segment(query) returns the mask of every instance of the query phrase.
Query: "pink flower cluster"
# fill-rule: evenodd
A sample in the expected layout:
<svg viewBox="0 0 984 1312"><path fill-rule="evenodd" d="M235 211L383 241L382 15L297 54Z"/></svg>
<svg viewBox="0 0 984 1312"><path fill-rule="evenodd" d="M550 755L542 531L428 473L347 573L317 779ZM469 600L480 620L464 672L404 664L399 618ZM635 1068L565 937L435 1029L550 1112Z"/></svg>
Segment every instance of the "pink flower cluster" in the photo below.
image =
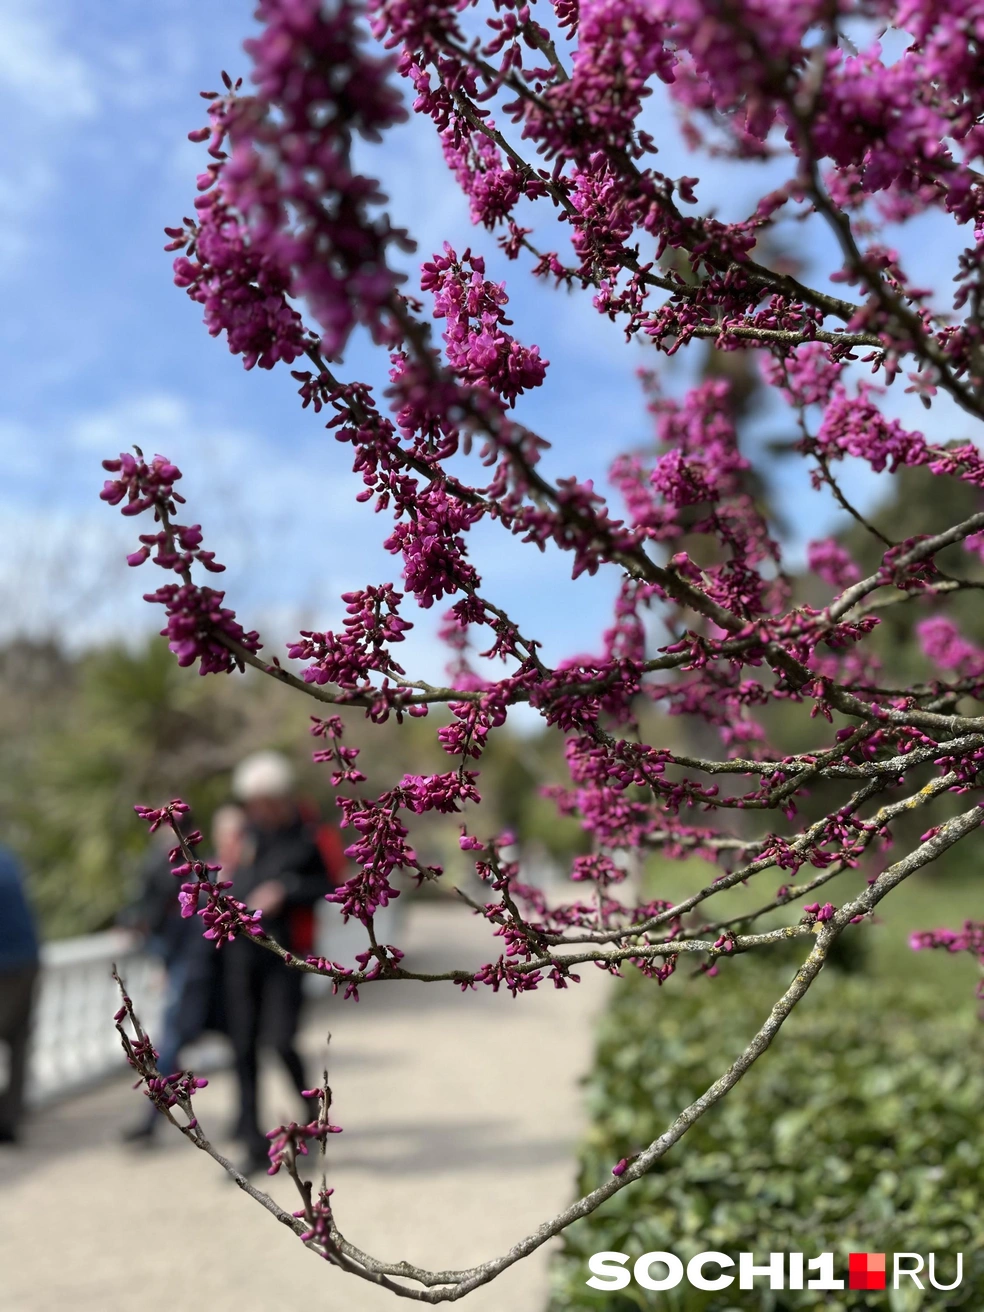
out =
<svg viewBox="0 0 984 1312"><path fill-rule="evenodd" d="M333 1125L320 1119L302 1125L293 1121L269 1131L266 1136L271 1142L268 1152L270 1163L268 1174L272 1176L277 1174L285 1163L292 1167L299 1156L307 1156L311 1142L323 1145L328 1135L342 1132L342 1127ZM321 1090L307 1090L304 1097L315 1098Z"/></svg>
<svg viewBox="0 0 984 1312"><path fill-rule="evenodd" d="M984 491L979 445L962 434L941 446L890 414L884 394L904 372L923 407L946 395L969 418L982 419L980 306L984 291L982 20L975 2L769 0L557 0L548 11L505 0L468 17L450 0L369 0L367 19L393 61L370 53L354 1L259 0L251 95L226 76L223 94L207 93L209 125L190 135L209 151L193 219L170 231L177 279L247 367L311 362L291 371L302 403L350 450L362 501L384 515L383 542L402 578L347 591L342 624L303 631L286 649L302 677L254 659L260 642L193 573L220 569L197 524L176 524L179 471L163 457L119 456L102 496L127 514L154 513L129 562L153 561L176 577L148 598L166 606L168 639L180 663L226 672L247 662L374 723L444 708L434 732L449 769L415 768L372 794L340 713L314 718L315 754L337 788L354 874L329 898L368 928L369 946L355 970L313 957L306 962L353 996L365 981L414 975L396 948L377 943L372 919L412 881L443 877L417 854L419 818L449 817L489 900L472 906L498 940L496 960L448 979L522 994L548 979L561 988L578 977L558 946L575 943L602 970L633 969L662 984L696 942L706 974L724 973L744 942L704 906L718 891L775 868L786 878L772 905L803 905L802 932L840 933L843 916L817 892L830 877L881 857L901 814L975 788L984 751L970 702L984 690L984 651L944 612L949 597L980 582L940 570L938 553L963 542L972 571L984 537L984 509L935 534L916 522L884 536L846 498L838 462L860 458L878 475L910 470ZM707 349L692 387L668 396L652 373L643 377L652 428L644 444L626 438L604 485L569 470L566 450L526 423L531 390L550 388L548 364L509 319L507 289L484 249L448 245L420 266L419 295L405 294L390 257L404 238L382 213L379 186L352 163L356 137L372 143L404 117L395 76L407 80L415 113L429 119L476 225L509 262L591 304L652 353ZM581 826L586 850L570 859L571 897L555 902L525 884L511 839L475 827L487 742L520 705L565 739L568 780L544 788L562 816ZM743 389L766 386L789 417L785 449L879 547L867 574L836 535L808 544L807 568L834 596L824 603L797 586L782 555L783 530L746 439ZM566 552L572 574L610 579L611 614L585 651L547 658L552 639L488 595L474 546L503 531L531 548ZM785 179L728 222L704 202L700 178L662 173L660 120L648 108L660 83L668 88L690 147L739 160L785 159ZM949 304L910 276L891 230L928 208L969 234ZM680 908L634 892L629 875L649 854L716 863L716 876ZM417 617L441 602L448 686L415 677L393 655ZM240 932L264 938L206 870L181 890L187 915L199 912L217 943ZM912 598L895 612L935 667L927 679L900 688L875 634L887 608ZM790 225L828 229L838 253L815 286L785 253ZM383 391L345 376L344 351L359 324L382 350ZM770 741L772 725L799 715L808 738L789 755ZM872 20L897 32L891 58L873 36Z"/></svg>
<svg viewBox="0 0 984 1312"><path fill-rule="evenodd" d="M181 818L189 813L190 807L179 798L162 807L155 808L138 805L134 808L138 816L148 824L150 834L165 824L173 831L178 843L168 852L172 876L183 881L178 896L182 918L200 916L205 927L203 937L213 942L217 948L239 936L258 937L264 935L261 911L249 911L245 904L229 896L227 890L232 887L231 881L213 879L222 867L196 858L193 850L202 843L202 834L196 830L188 834L182 833Z"/></svg>
<svg viewBox="0 0 984 1312"><path fill-rule="evenodd" d="M984 969L984 922L967 920L960 931L945 929L930 931L921 931L911 934L910 945L914 950L938 949L951 953L960 953L967 952L975 956L980 966ZM984 981L978 987L978 996L984 999Z"/></svg>
<svg viewBox="0 0 984 1312"><path fill-rule="evenodd" d="M217 191L206 193L207 204L200 205L197 219L186 218L182 227L165 229L171 240L168 248L186 251L174 261L174 282L203 307L205 326L213 338L225 333L230 351L243 357L244 367L271 369L280 361L290 364L303 354L308 343L300 316L287 299L290 284L288 272L267 254L252 244L246 224Z"/></svg>
<svg viewBox="0 0 984 1312"><path fill-rule="evenodd" d="M954 672L964 678L978 678L984 675L984 651L961 635L955 623L946 617L938 616L917 622L916 633L925 655L943 670Z"/></svg>
<svg viewBox="0 0 984 1312"><path fill-rule="evenodd" d="M103 499L129 516L154 515L128 560L165 569L166 637L180 663L225 673L247 664L319 703L310 729L338 799L351 876L327 897L367 940L351 965L285 952L182 833L183 802L138 811L151 828L171 827L182 910L217 945L242 936L357 1000L364 984L410 979L521 994L577 984L586 966L670 986L732 976L743 953L798 943L803 966L770 1019L766 1037L805 993L842 930L869 918L899 883L980 831L984 802L984 644L974 617L984 555L984 462L973 422L984 420L984 8L972 0L555 0L538 8L521 0L366 0L365 17L388 59L369 50L359 0L257 0L252 95L226 75L193 139L207 150L193 217L167 232L177 281L248 369L290 366L301 406L350 451L361 502L383 515L381 541L401 578L346 591L342 623L312 625L286 647L299 672L257 658L260 642L196 575L221 570L196 524L178 523L180 473L167 458L125 453L108 463ZM557 375L508 315L504 262L607 319L651 359L691 351L672 393L651 368L641 375L651 431L597 432L609 469L606 483L570 467L575 448L549 400ZM388 219L378 183L355 166L357 138L372 145L404 118L397 78L464 196L481 245L445 244L407 288L394 256L413 245ZM490 741L509 718L537 719L545 737L529 739L530 769L539 772L541 742L564 740L564 767L539 786L563 825L567 886L534 886L527 838L486 822ZM299 1159L334 1132L326 1081L319 1118L271 1132L271 1174L285 1168L302 1194L295 1230L329 1260L389 1286L410 1278L432 1299L456 1301L497 1265L430 1273L368 1257L339 1236L326 1183L317 1194L297 1174ZM378 933L377 915L413 884L452 882L426 858L439 823L451 830L449 876L491 940L486 962L426 971ZM500 536L567 559L573 581L594 575L611 609L577 652L561 653L538 605L519 615L490 589L497 572L478 568ZM357 712L371 725L433 714L437 766L424 755L372 788L351 737ZM159 1106L179 1106L198 1145L190 1075L162 1073L126 998L117 1025L129 1058ZM780 453L841 517L791 568L783 546L816 518L776 473ZM852 502L847 460L920 492L885 523ZM417 675L406 634L436 603L448 661L443 684ZM911 945L984 958L984 925L970 919L961 930L918 933ZM946 443L932 442L888 402L894 385L925 410L946 404ZM352 377L345 357L357 328L378 348L380 388ZM726 206L713 205L696 171L726 155L736 183ZM634 1148L575 1209L585 1214L636 1176ZM686 175L667 173L668 97L688 148ZM769 1046L756 1042L690 1111L700 1114ZM668 860L703 867L672 901L657 885ZM931 231L934 286L923 286L910 256ZM748 420L764 389L768 432ZM719 903L727 890L748 897L743 913ZM916 841L911 815L932 808ZM651 1168L669 1135L643 1151ZM935 274L949 257L953 284Z"/></svg>
<svg viewBox="0 0 984 1312"><path fill-rule="evenodd" d="M163 526L157 533L140 535L140 548L126 557L129 566L141 566L149 557L160 567L180 575L181 582L169 583L144 596L144 600L165 606L167 621L162 633L182 667L198 662L201 675L243 669L243 653L254 654L261 646L258 633L244 630L233 611L223 605L225 593L193 583L190 568L197 563L213 574L226 568L215 560L214 552L202 550L201 525L184 526L173 522L177 504L185 499L174 491L173 484L182 477L180 470L161 455L148 466L138 449L136 456L127 453L103 461L103 468L120 476L106 481L100 498L112 505L123 503L121 514L132 516L153 509L155 521Z"/></svg>
<svg viewBox="0 0 984 1312"><path fill-rule="evenodd" d="M525 391L540 386L545 378L547 362L540 359L537 347L524 348L504 329L510 322L502 310L508 299L503 284L494 284L485 279L485 260L467 249L460 258L446 242L443 255L435 255L423 266L421 288L433 294L435 318L444 319L448 325L444 334L448 364L463 381L483 384L510 405Z"/></svg>
<svg viewBox="0 0 984 1312"><path fill-rule="evenodd" d="M287 298L305 299L320 329L320 347L327 359L338 357L356 324L368 325L377 341L391 341L393 297L399 278L387 265L390 244L407 245L405 235L393 229L386 218L371 215L385 199L374 181L352 170L351 152L355 136L378 140L381 132L406 117L389 77L390 63L369 55L358 27L358 12L347 0L330 11L318 0L261 0L256 11L262 31L245 45L254 65L255 96L243 96L227 76L225 97L210 92L210 127L190 134L195 141L209 139L212 162L200 179L199 220L168 231L174 250L188 244L190 254L175 261L175 281L205 307L207 325L213 336L226 331L231 351L243 355L246 368L292 362L314 342Z"/></svg>
<svg viewBox="0 0 984 1312"><path fill-rule="evenodd" d="M332 682L344 688L357 688L373 670L388 674L402 675L406 672L393 659L386 648L388 644L403 641L405 632L414 626L399 616L398 608L403 596L388 583L380 587L370 587L341 595L347 611L343 633L303 631L299 640L287 646L290 658L314 662L304 670L304 681L320 685Z"/></svg>
<svg viewBox="0 0 984 1312"><path fill-rule="evenodd" d="M808 545L807 560L809 570L839 591L860 579L860 570L845 548L832 538L812 542Z"/></svg>

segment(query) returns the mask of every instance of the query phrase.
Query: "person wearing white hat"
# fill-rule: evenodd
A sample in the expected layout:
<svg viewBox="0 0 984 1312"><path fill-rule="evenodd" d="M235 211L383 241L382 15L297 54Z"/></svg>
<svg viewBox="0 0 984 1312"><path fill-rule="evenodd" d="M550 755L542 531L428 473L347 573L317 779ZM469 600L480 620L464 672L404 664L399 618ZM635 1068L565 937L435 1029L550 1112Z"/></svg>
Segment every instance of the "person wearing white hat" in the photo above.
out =
<svg viewBox="0 0 984 1312"><path fill-rule="evenodd" d="M313 826L306 823L297 805L295 772L287 758L275 751L260 751L244 759L233 772L232 793L245 810L248 823L240 862L233 877L233 894L252 910L261 910L264 930L295 955L303 956L312 949L313 906L330 888ZM303 975L285 965L277 956L243 939L236 939L223 950L226 957L227 1010L239 1084L240 1110L235 1132L247 1149L246 1171L251 1173L267 1167L267 1144L258 1115L258 1051L261 1039L267 1040L280 1056L299 1095L308 1087L295 1039L301 1011Z"/></svg>
<svg viewBox="0 0 984 1312"><path fill-rule="evenodd" d="M231 782L233 795L239 801L245 803L259 800L292 798L296 783L294 768L283 754L269 749L253 753L238 764L233 773Z"/></svg>

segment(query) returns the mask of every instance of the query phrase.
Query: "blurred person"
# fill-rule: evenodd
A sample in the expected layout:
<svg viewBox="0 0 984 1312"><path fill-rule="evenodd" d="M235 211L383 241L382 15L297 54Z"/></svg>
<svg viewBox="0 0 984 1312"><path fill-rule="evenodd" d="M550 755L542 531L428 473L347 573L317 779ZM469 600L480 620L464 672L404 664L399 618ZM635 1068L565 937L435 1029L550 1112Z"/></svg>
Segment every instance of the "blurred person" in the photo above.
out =
<svg viewBox="0 0 984 1312"><path fill-rule="evenodd" d="M201 921L196 917L182 917L178 897L180 882L173 875L167 855L175 840L169 830L160 829L143 865L137 903L126 919L147 938L149 950L160 959L166 973L165 1000L159 1035L155 1036L158 1069L164 1076L180 1070L181 1049L197 1040L206 1030L225 1030L221 965L215 947L203 937ZM246 815L238 806L224 806L216 812L212 822L212 849L227 878L233 878L241 859ZM126 1142L149 1144L163 1119L149 1098L140 1121L123 1133ZM190 817L186 817L182 829L191 829Z"/></svg>
<svg viewBox="0 0 984 1312"><path fill-rule="evenodd" d="M0 1040L7 1049L5 1085L0 1090L0 1143L15 1143L22 1116L33 999L39 968L39 945L33 918L16 860L7 850L0 848Z"/></svg>
<svg viewBox="0 0 984 1312"><path fill-rule="evenodd" d="M251 909L263 911L263 929L291 953L303 957L312 951L314 942L314 906L329 889L329 874L319 844L318 830L297 798L294 772L288 760L278 752L261 751L243 760L233 773L233 794L245 808L248 821L242 862L233 878L233 894ZM260 1126L258 1110L258 1049L266 1040L278 1054L300 1098L307 1086L303 1064L295 1044L302 1006L303 974L286 966L278 956L241 938L223 948L229 1028L234 1047L239 1091L239 1115L235 1131L247 1151L246 1173L266 1169L268 1143Z"/></svg>

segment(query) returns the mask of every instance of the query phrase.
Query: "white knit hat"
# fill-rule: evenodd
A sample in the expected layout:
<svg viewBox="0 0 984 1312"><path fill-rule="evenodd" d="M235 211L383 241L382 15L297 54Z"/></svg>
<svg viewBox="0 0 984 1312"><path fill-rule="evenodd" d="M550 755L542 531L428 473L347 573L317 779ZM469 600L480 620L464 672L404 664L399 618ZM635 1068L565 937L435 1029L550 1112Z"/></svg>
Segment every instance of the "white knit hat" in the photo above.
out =
<svg viewBox="0 0 984 1312"><path fill-rule="evenodd" d="M274 799L287 798L293 793L295 785L295 773L291 764L285 756L275 751L265 750L251 754L239 763L232 774L232 793L239 801L246 802L262 798Z"/></svg>

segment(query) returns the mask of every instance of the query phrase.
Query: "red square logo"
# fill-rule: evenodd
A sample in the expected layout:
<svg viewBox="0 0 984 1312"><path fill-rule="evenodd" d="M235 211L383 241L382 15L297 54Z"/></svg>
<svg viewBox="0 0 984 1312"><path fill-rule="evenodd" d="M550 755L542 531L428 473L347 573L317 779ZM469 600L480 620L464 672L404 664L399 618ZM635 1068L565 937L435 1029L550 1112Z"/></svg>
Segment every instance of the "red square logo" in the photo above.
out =
<svg viewBox="0 0 984 1312"><path fill-rule="evenodd" d="M886 1286L886 1259L884 1254L866 1254L850 1253L849 1258L849 1288L853 1290L884 1290Z"/></svg>

